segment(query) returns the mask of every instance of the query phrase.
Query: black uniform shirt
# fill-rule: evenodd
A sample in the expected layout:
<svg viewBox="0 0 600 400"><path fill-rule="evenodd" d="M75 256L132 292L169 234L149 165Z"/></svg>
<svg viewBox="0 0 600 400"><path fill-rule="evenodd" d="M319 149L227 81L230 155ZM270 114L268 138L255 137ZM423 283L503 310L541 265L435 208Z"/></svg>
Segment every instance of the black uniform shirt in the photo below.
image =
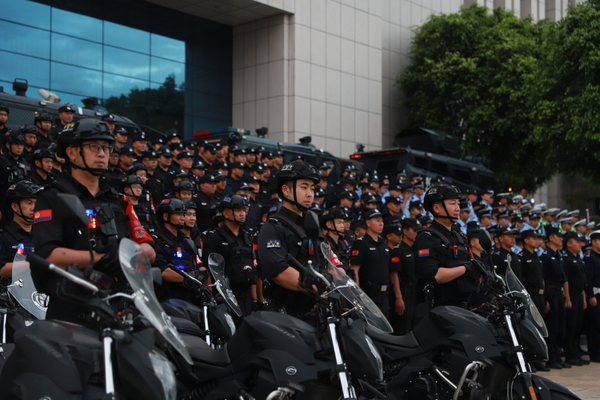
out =
<svg viewBox="0 0 600 400"><path fill-rule="evenodd" d="M196 211L197 215L197 223L198 229L202 232L207 230L211 230L214 226L211 214L211 210L215 210L219 202L212 196L207 195L201 191L195 199L197 206L198 207Z"/></svg>
<svg viewBox="0 0 600 400"><path fill-rule="evenodd" d="M587 297L594 296L593 289L596 288L600 288L600 254L595 252L596 251L592 250L584 257L584 263L586 267L587 285L586 291Z"/></svg>
<svg viewBox="0 0 600 400"><path fill-rule="evenodd" d="M574 255L567 251L566 250L563 260L564 264L565 274L569 283L569 291L573 293L579 293L583 291L586 287L586 270L582 260L578 255Z"/></svg>
<svg viewBox="0 0 600 400"><path fill-rule="evenodd" d="M0 268L4 267L5 263L12 263L17 251L17 245L21 243L26 247L31 247L32 243L30 233L26 231L18 224L13 220L9 225L0 230Z"/></svg>
<svg viewBox="0 0 600 400"><path fill-rule="evenodd" d="M546 249L540 257L541 262L542 260L544 278L546 282L547 287L554 286L562 286L567 279L564 270L563 260L562 259L557 252L548 247Z"/></svg>
<svg viewBox="0 0 600 400"><path fill-rule="evenodd" d="M356 265L360 266L359 275L359 279L361 286L368 287L369 284L378 286L389 285L390 282L389 273L391 257L389 248L386 241L380 237L375 241L369 234L365 234L364 236L354 242L351 253L351 265Z"/></svg>
<svg viewBox="0 0 600 400"><path fill-rule="evenodd" d="M498 275L505 277L508 265L508 259L510 254L510 266L512 270L519 280L522 281L523 273L520 257L512 251L508 251L504 248L500 248L492 252L492 258L495 266L496 266Z"/></svg>
<svg viewBox="0 0 600 400"><path fill-rule="evenodd" d="M400 260L402 267L399 275L401 282L416 282L417 278L416 275L415 258L413 252L413 248L403 241L399 247L400 256Z"/></svg>
<svg viewBox="0 0 600 400"><path fill-rule="evenodd" d="M523 282L524 286L528 289L544 289L543 282L544 279L543 274L543 268L542 263L536 253L532 253L524 248L521 255L521 259Z"/></svg>

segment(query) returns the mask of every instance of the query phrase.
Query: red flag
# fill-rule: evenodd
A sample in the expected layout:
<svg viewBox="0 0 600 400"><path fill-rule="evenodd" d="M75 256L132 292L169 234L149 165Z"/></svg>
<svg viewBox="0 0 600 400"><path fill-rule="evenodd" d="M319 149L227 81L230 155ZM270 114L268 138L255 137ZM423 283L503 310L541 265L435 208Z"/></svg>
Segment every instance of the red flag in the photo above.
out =
<svg viewBox="0 0 600 400"><path fill-rule="evenodd" d="M130 232L132 240L139 244L146 242L153 242L153 238L148 234L141 224L134 210L132 203L128 202L126 213L129 217Z"/></svg>

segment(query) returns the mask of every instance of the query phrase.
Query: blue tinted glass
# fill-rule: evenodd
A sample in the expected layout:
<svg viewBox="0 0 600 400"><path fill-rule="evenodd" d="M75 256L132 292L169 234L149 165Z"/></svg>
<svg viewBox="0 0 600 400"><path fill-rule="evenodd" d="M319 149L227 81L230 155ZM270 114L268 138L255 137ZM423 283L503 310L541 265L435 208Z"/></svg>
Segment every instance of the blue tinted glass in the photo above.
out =
<svg viewBox="0 0 600 400"><path fill-rule="evenodd" d="M112 96L120 96L121 94L128 95L132 89L136 88L141 90L149 88L149 82L147 81L136 79L110 74L104 73L104 87L103 98L107 99Z"/></svg>
<svg viewBox="0 0 600 400"><path fill-rule="evenodd" d="M153 57L151 57L151 81L158 83L163 83L168 75L175 75L175 81L178 86L185 81L185 64Z"/></svg>
<svg viewBox="0 0 600 400"><path fill-rule="evenodd" d="M144 53L149 55L150 51L150 33L105 21L104 24L104 44Z"/></svg>
<svg viewBox="0 0 600 400"><path fill-rule="evenodd" d="M149 80L150 74L150 65L149 56L125 50L118 49L108 46L104 46L104 71L140 79Z"/></svg>
<svg viewBox="0 0 600 400"><path fill-rule="evenodd" d="M56 94L61 100L61 103L67 103L74 104L79 107L83 107L84 106L81 100L91 96L85 95L76 95L76 94L53 90L52 92ZM92 96L95 97L99 97L97 96Z"/></svg>
<svg viewBox="0 0 600 400"><path fill-rule="evenodd" d="M185 53L185 42L177 40L154 34L151 34L151 53L152 55L176 61L182 62L186 62Z"/></svg>
<svg viewBox="0 0 600 400"><path fill-rule="evenodd" d="M0 49L48 59L50 56L50 32L7 22L0 20Z"/></svg>
<svg viewBox="0 0 600 400"><path fill-rule="evenodd" d="M51 62L51 91L62 91L78 95L87 96L91 96L100 98L102 95L102 73L98 71Z"/></svg>
<svg viewBox="0 0 600 400"><path fill-rule="evenodd" d="M98 70L102 69L102 45L60 34L52 33L52 60Z"/></svg>
<svg viewBox="0 0 600 400"><path fill-rule="evenodd" d="M9 0L7 1L2 1L0 18L48 30L50 29L50 6L44 5L30 1L20 0Z"/></svg>
<svg viewBox="0 0 600 400"><path fill-rule="evenodd" d="M61 33L101 43L102 41L102 21L91 17L62 10L56 8L52 8L52 31Z"/></svg>
<svg viewBox="0 0 600 400"><path fill-rule="evenodd" d="M17 78L27 79L30 85L45 88L49 88L49 74L50 70L49 65L49 61L15 54L2 51L0 51L0 79L5 81L12 82Z"/></svg>

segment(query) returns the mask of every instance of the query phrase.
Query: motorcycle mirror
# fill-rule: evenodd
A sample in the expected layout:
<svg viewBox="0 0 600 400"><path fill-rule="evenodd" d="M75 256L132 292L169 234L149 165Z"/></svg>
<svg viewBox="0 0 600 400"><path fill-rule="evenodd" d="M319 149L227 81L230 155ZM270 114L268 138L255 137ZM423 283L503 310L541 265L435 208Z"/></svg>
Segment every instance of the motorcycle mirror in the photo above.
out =
<svg viewBox="0 0 600 400"><path fill-rule="evenodd" d="M315 213L311 211L307 211L304 223L304 228L307 235L314 243L318 243L318 240L320 232L320 228L319 224L318 219Z"/></svg>
<svg viewBox="0 0 600 400"><path fill-rule="evenodd" d="M489 233L486 229L481 229L480 234L479 240L480 244L485 251L489 253L491 251L492 247L492 242L491 237Z"/></svg>
<svg viewBox="0 0 600 400"><path fill-rule="evenodd" d="M77 196L70 194L59 193L57 196L57 205L53 210L57 218L64 221L68 221L69 224L75 226L79 230L84 242L89 244L90 241L88 228L89 220L84 206Z"/></svg>
<svg viewBox="0 0 600 400"><path fill-rule="evenodd" d="M151 268L150 271L151 276L153 281L155 285L162 285L162 271L158 268Z"/></svg>

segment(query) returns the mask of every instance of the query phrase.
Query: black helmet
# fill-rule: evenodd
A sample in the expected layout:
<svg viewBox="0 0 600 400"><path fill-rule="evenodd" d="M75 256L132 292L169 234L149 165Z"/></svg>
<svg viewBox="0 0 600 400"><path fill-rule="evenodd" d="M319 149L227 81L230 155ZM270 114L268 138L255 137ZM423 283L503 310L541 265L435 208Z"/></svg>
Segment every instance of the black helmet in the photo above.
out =
<svg viewBox="0 0 600 400"><path fill-rule="evenodd" d="M66 158L66 148L74 144L77 144L87 140L105 140L110 143L114 143L114 138L109 128L104 122L91 118L84 118L65 125L63 129L60 133L57 140L57 155L62 158Z"/></svg>
<svg viewBox="0 0 600 400"><path fill-rule="evenodd" d="M184 190L194 191L194 186L192 182L188 181L178 181L174 186L173 191L174 193L177 192Z"/></svg>
<svg viewBox="0 0 600 400"><path fill-rule="evenodd" d="M40 160L44 158L49 158L54 159L54 153L49 149L45 148L41 148L35 150L32 155L32 159L33 161L38 160Z"/></svg>
<svg viewBox="0 0 600 400"><path fill-rule="evenodd" d="M26 142L24 135L21 132L17 131L13 131L4 135L4 139L5 143L16 144L25 144Z"/></svg>
<svg viewBox="0 0 600 400"><path fill-rule="evenodd" d="M347 217L346 213L341 209L339 208L331 208L333 209L324 210L320 216L321 222L321 226L324 227L324 223L329 220L340 219L346 219Z"/></svg>
<svg viewBox="0 0 600 400"><path fill-rule="evenodd" d="M22 125L19 129L19 130L22 134L31 133L36 134L36 136L39 132L37 126L33 125Z"/></svg>
<svg viewBox="0 0 600 400"><path fill-rule="evenodd" d="M8 106L4 103L0 102L0 111L5 111L8 115L10 112L10 110Z"/></svg>
<svg viewBox="0 0 600 400"><path fill-rule="evenodd" d="M130 174L135 174L136 172L141 170L148 171L147 167L142 163L134 163L131 168L127 170L127 173Z"/></svg>
<svg viewBox="0 0 600 400"><path fill-rule="evenodd" d="M425 210L431 213L435 217L449 218L454 223L456 218L447 216L441 216L433 213L433 204L442 202L444 209L446 209L445 205L444 200L451 199L461 199L462 194L459 188L453 185L448 185L443 184L432 187L425 193L424 202L424 206Z"/></svg>
<svg viewBox="0 0 600 400"><path fill-rule="evenodd" d="M184 228L184 225L172 224L170 221L170 215L177 213L186 213L187 209L183 201L178 199L172 198L161 200L161 204L158 206L157 213L159 221L163 224L168 223L173 226L179 229ZM168 213L168 218L165 222L163 217L164 213Z"/></svg>
<svg viewBox="0 0 600 400"><path fill-rule="evenodd" d="M120 185L121 189L123 190L124 188L133 184L138 184L142 185L143 184L142 180L139 176L135 175L128 175L121 180Z"/></svg>
<svg viewBox="0 0 600 400"><path fill-rule="evenodd" d="M224 197L219 206L219 210L222 214L225 209L235 209L248 208L249 204L246 196L235 194L237 195L228 196ZM223 217L228 221L233 222L239 225L243 225L246 221L238 221L234 213L233 220Z"/></svg>
<svg viewBox="0 0 600 400"><path fill-rule="evenodd" d="M309 163L300 161L300 162L289 163L283 165L275 177L275 181L274 186L275 190L282 200L290 203L296 206L300 211L306 211L307 207L301 205L297 202L296 195L296 181L300 179L307 179L312 180L315 185L320 182L319 172ZM289 181L293 181L293 188L294 202L284 197L281 189L284 184Z"/></svg>
<svg viewBox="0 0 600 400"><path fill-rule="evenodd" d="M184 203L184 204L187 210L192 209L197 210L198 208L198 207L196 203L193 199L185 199L181 201Z"/></svg>
<svg viewBox="0 0 600 400"><path fill-rule="evenodd" d="M33 218L24 216L22 211L21 206L20 200L27 198L37 198L38 192L43 189L38 185L32 182L23 180L11 185L8 189L6 195L5 201L7 206L10 208L12 203L18 203L19 212L15 212L16 215L20 217L24 220L29 223L33 223Z"/></svg>
<svg viewBox="0 0 600 400"><path fill-rule="evenodd" d="M45 112L42 112L35 117L34 122L48 121L52 122L53 121L53 117L49 114Z"/></svg>

